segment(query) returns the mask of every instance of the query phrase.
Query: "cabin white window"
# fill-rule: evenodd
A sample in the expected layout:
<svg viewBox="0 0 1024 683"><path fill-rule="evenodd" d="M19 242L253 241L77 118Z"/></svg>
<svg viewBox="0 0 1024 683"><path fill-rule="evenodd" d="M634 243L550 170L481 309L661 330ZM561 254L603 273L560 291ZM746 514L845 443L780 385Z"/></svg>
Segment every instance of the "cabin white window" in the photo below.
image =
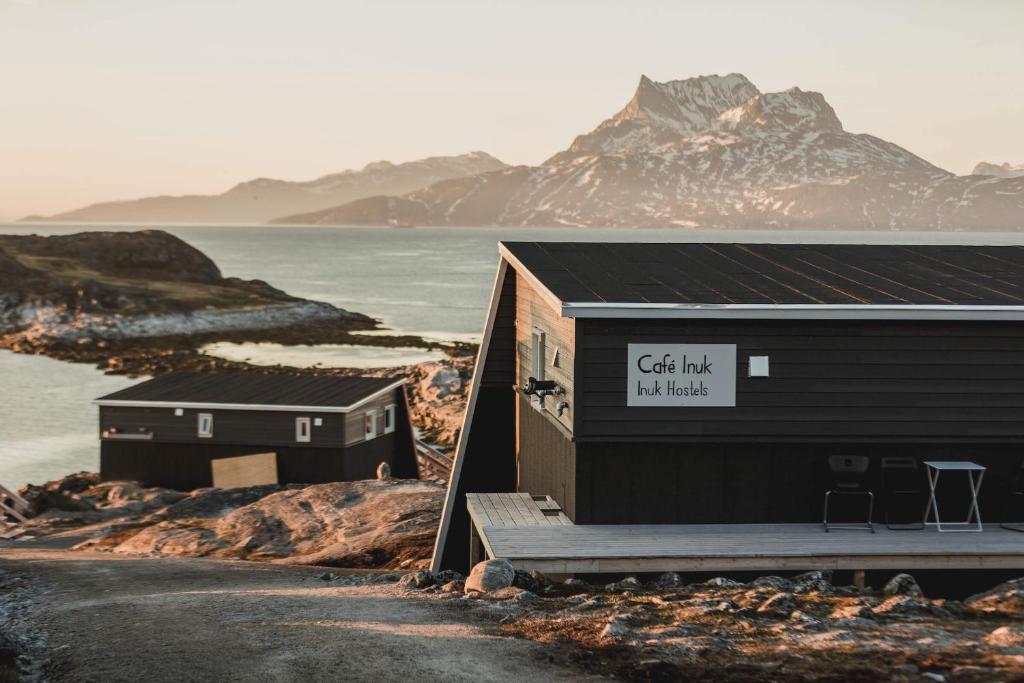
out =
<svg viewBox="0 0 1024 683"><path fill-rule="evenodd" d="M210 413L199 413L197 417L197 429L198 437L205 438L212 438L213 434L213 415Z"/></svg>
<svg viewBox="0 0 1024 683"><path fill-rule="evenodd" d="M364 417L364 437L366 441L374 438L377 436L377 413L366 413Z"/></svg>
<svg viewBox="0 0 1024 683"><path fill-rule="evenodd" d="M384 426L383 430L384 434L389 434L395 432L395 426L396 404L390 404L384 407Z"/></svg>
<svg viewBox="0 0 1024 683"><path fill-rule="evenodd" d="M180 408L176 408L175 410L174 408L174 415L178 417L180 417L184 415L184 409Z"/></svg>
<svg viewBox="0 0 1024 683"><path fill-rule="evenodd" d="M311 419L308 417L297 417L295 423L295 438L296 442L307 443L311 441Z"/></svg>

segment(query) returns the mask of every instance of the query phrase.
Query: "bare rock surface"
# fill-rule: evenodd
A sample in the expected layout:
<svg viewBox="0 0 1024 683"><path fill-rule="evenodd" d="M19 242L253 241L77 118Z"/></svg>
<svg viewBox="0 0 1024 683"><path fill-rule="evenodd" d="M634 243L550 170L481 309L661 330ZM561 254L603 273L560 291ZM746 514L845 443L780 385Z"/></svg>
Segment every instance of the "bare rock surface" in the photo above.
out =
<svg viewBox="0 0 1024 683"><path fill-rule="evenodd" d="M27 487L23 491L36 513L27 526L31 535L87 536L76 547L80 549L99 549L122 553L234 558L341 567L407 567L421 565L429 561L445 488L428 481L388 479L311 485L267 486L232 489L198 489L190 493L141 487L132 482L99 482L95 475L83 473L40 487Z"/></svg>
<svg viewBox="0 0 1024 683"><path fill-rule="evenodd" d="M628 590L589 586L578 579L558 584L538 575L533 579L546 587L538 594L516 588L469 592L465 597L437 591L436 599L453 600L501 625L502 632L546 643L574 642L588 653L582 660L589 672L638 680L792 681L896 680L901 681L983 681L1024 679L1024 608L1011 599L998 611L990 608L1003 596L1013 596L1021 581L1008 582L974 599L974 606L909 594L888 595L883 590L862 592L850 586L832 586L830 572L810 572L790 578L762 577L745 584L722 577L691 585L662 575L646 583L628 581ZM917 585L910 575L901 575L896 583L902 586Z"/></svg>
<svg viewBox="0 0 1024 683"><path fill-rule="evenodd" d="M493 559L478 563L474 566L465 582L465 591L468 593L472 591L486 593L511 587L515 578L515 571L512 565L508 560L500 559Z"/></svg>
<svg viewBox="0 0 1024 683"><path fill-rule="evenodd" d="M433 362L421 363L409 369L409 383L407 387L410 399L412 417L424 438L445 446L454 446L458 438L472 377L474 357L466 355Z"/></svg>

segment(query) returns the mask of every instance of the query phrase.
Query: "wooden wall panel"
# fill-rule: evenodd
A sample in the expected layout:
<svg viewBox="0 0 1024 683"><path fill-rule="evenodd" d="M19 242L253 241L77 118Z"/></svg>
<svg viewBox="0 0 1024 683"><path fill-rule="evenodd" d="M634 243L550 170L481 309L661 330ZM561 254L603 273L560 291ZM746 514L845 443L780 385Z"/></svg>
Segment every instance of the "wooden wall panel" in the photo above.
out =
<svg viewBox="0 0 1024 683"><path fill-rule="evenodd" d="M121 432L128 434L139 433L140 429L152 432L154 442L206 444L214 443L247 444L270 446L296 446L318 448L339 448L343 443L343 415L334 413L308 413L228 410L206 410L184 409L183 416L175 416L173 408L146 408L101 406L100 411L100 431L116 428ZM311 442L299 444L295 439L295 421L297 417L323 418L323 426L311 426ZM197 432L198 413L212 413L214 417L212 438L200 438Z"/></svg>
<svg viewBox="0 0 1024 683"><path fill-rule="evenodd" d="M212 485L211 460L265 452L265 448L253 445L216 443L202 444L183 444L105 441L101 445L100 470L104 481L125 480L139 481L146 485L188 490ZM374 478L377 465L384 460L395 466L396 447L406 447L396 441L395 433L346 449L284 447L276 449L279 483L319 483Z"/></svg>
<svg viewBox="0 0 1024 683"><path fill-rule="evenodd" d="M545 376L561 385L566 391L565 396L547 396L541 404L535 398L530 405L558 423L571 434L574 426L574 369L576 349L575 319L561 317L546 299L539 295L522 275L517 275L516 290L515 331L516 385L520 387L525 385L532 369L532 335L535 329L545 333ZM561 416L557 415L556 405L564 399L570 406ZM557 366L553 363L557 352L558 357Z"/></svg>
<svg viewBox="0 0 1024 683"><path fill-rule="evenodd" d="M529 404L527 397L519 396L517 407L519 430L517 443L518 481L518 491L539 495L548 495L555 499L570 518L575 520L576 494L576 447L565 433Z"/></svg>
<svg viewBox="0 0 1024 683"><path fill-rule="evenodd" d="M984 522L1003 521L1012 475L1023 457L1019 443L995 442L980 444L874 443L870 444L830 443L614 443L577 442L577 524L678 523L776 523L821 522L824 492L832 482L827 467L827 455L862 454L872 459L864 484L876 494L875 522L883 522L886 502L881 489L881 458L885 456L913 457L920 461L931 459L970 459L988 467L979 498ZM939 499L945 519L962 519L967 509L967 485L962 475L945 473L940 481ZM922 465L918 483L922 493L928 490ZM839 501L850 512L861 514L846 501ZM925 499L923 493L919 499L922 515Z"/></svg>
<svg viewBox="0 0 1024 683"><path fill-rule="evenodd" d="M578 320L577 437L583 439L647 438L660 439L836 439L1024 439L1024 323L872 321L660 321ZM628 343L737 343L737 404L735 408L626 408L626 356ZM769 355L770 378L747 378L746 363L749 355Z"/></svg>

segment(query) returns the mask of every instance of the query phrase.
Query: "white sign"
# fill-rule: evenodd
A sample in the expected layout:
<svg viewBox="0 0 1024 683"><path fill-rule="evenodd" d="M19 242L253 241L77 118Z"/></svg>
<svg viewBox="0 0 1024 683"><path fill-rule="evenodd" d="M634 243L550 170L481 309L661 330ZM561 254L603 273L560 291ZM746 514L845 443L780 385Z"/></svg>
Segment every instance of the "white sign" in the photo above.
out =
<svg viewBox="0 0 1024 683"><path fill-rule="evenodd" d="M736 344L628 344L627 406L639 406L734 407L736 382Z"/></svg>

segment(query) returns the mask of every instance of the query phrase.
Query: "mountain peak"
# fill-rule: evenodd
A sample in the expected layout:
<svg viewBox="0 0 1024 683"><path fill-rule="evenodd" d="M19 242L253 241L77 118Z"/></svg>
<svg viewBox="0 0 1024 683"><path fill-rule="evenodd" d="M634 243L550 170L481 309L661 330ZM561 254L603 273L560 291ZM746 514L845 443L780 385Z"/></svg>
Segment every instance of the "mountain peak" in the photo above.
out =
<svg viewBox="0 0 1024 683"><path fill-rule="evenodd" d="M718 119L721 127L731 130L737 130L750 127L754 128L791 131L808 130L840 132L844 129L834 110L821 93L801 90L797 87L792 87L783 92L759 94L741 105L721 114Z"/></svg>
<svg viewBox="0 0 1024 683"><path fill-rule="evenodd" d="M695 134L705 130L718 115L758 94L758 89L744 75L733 73L725 76L715 74L662 82L655 82L645 75L641 76L636 92L626 107L610 120L618 122L634 119L646 119L653 124L672 129L682 134Z"/></svg>
<svg viewBox="0 0 1024 683"><path fill-rule="evenodd" d="M732 73L724 76L714 74L658 83L642 74L634 95L622 110L602 123L593 132L578 137L569 150L569 154L615 154L673 139L695 135L710 129L721 114L761 93L744 75Z"/></svg>

